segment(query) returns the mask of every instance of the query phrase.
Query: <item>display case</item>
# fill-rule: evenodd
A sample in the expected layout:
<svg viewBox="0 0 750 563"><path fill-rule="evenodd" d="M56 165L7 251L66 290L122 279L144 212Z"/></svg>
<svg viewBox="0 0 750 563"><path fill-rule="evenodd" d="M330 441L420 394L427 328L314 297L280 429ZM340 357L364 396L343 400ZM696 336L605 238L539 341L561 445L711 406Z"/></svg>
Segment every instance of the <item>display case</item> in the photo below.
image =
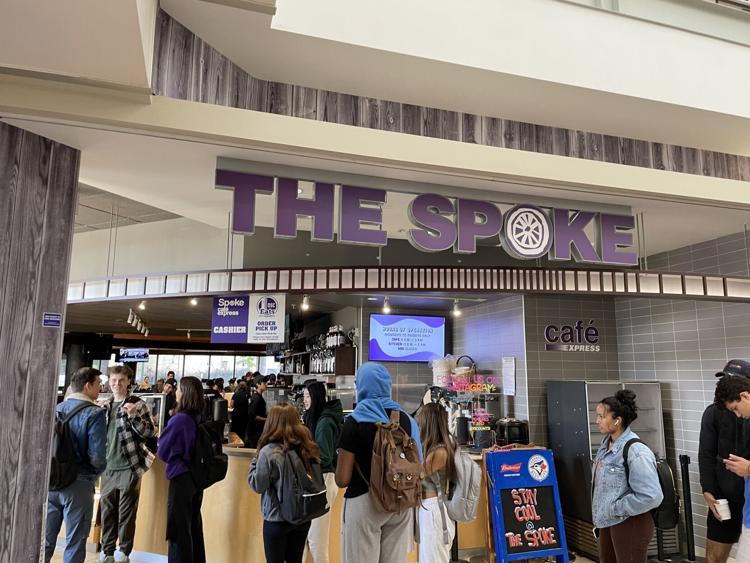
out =
<svg viewBox="0 0 750 563"><path fill-rule="evenodd" d="M593 533L591 497L592 485L592 464L603 438L596 423L596 408L600 401L622 389L630 389L635 392L638 406L638 417L630 427L651 449L658 458L666 458L666 452L660 384L655 382L580 381L546 381L549 446L554 452L566 529L570 548L592 557L597 557L597 545ZM676 529L664 533L665 549L668 554L680 552ZM654 538L649 551L656 554L656 543Z"/></svg>

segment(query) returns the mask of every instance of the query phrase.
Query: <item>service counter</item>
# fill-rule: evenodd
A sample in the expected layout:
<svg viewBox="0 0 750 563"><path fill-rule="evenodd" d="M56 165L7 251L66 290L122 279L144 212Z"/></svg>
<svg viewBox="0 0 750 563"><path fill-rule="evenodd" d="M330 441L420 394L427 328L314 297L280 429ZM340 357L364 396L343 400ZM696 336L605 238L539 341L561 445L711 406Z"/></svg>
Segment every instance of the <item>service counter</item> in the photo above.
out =
<svg viewBox="0 0 750 563"><path fill-rule="evenodd" d="M206 548L210 561L217 563L241 561L264 561L262 530L261 497L248 486L247 477L250 464L256 453L254 449L225 447L229 462L227 478L205 490L202 508L203 526ZM157 459L142 481L134 550L167 555L167 543L165 539L167 496L168 485L165 474L165 464ZM458 532L460 549L485 548L488 536L486 487L483 485L477 519L470 523L459 523ZM329 542L331 563L340 563L340 534L341 516L344 489L339 492L332 508ZM416 549L409 554L408 561L417 561ZM481 457L475 456L476 460L481 464Z"/></svg>

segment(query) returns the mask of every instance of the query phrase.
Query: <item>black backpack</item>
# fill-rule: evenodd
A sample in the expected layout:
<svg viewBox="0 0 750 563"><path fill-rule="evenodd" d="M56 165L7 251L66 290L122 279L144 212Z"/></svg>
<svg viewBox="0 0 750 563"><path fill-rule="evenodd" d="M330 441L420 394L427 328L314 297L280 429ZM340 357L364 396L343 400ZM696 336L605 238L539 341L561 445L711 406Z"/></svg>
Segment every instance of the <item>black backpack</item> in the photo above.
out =
<svg viewBox="0 0 750 563"><path fill-rule="evenodd" d="M202 491L225 478L228 470L228 456L223 453L221 438L214 428L207 422L196 423L196 440L192 458L189 467L195 485Z"/></svg>
<svg viewBox="0 0 750 563"><path fill-rule="evenodd" d="M302 459L295 450L287 450L277 488L277 494L280 507L281 516L285 521L295 525L304 524L327 513L329 509L326 496L326 488L323 478L320 463L313 460L311 464L311 469L309 473Z"/></svg>
<svg viewBox="0 0 750 563"><path fill-rule="evenodd" d="M669 530L673 529L679 524L680 504L679 495L675 485L672 471L665 459L656 459L656 465L659 482L663 495L663 500L661 504L651 512L656 528L662 530ZM641 443L645 445L645 442L637 438L633 438L624 444L623 454L624 468L627 482L629 487L629 472L628 455L630 447L633 443Z"/></svg>
<svg viewBox="0 0 750 563"><path fill-rule="evenodd" d="M87 408L99 406L85 402L65 414L56 411L53 432L52 455L51 460L49 482L49 490L55 491L63 489L72 484L78 476L80 464L75 451L73 435L69 426L69 421L77 414Z"/></svg>

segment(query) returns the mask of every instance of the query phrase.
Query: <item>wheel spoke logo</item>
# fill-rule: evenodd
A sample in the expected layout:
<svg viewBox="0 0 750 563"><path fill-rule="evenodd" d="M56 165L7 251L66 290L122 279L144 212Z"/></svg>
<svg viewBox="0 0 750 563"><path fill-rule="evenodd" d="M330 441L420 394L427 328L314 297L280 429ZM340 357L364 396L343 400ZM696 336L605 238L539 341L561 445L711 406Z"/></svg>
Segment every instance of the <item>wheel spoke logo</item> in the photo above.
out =
<svg viewBox="0 0 750 563"><path fill-rule="evenodd" d="M528 205L519 205L514 207L507 213L503 230L503 240L506 251L517 259L532 259L541 257L547 254L552 244L552 225L546 214L539 208Z"/></svg>

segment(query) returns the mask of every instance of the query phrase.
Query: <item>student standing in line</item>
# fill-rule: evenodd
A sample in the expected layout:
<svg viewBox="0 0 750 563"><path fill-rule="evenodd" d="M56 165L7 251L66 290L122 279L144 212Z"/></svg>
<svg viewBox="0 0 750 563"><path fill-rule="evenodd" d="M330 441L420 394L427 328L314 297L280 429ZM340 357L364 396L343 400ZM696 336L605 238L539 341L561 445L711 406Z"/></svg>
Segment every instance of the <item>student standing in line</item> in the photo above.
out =
<svg viewBox="0 0 750 563"><path fill-rule="evenodd" d="M625 475L623 449L627 442L638 437L629 426L637 417L636 395L630 390L626 389L617 392L614 396L603 399L596 408L598 428L605 436L595 458L593 499L592 504L593 522L599 538L599 553L601 563L614 563L621 562L646 563L648 546L655 528L650 511L661 504L663 497L656 468L656 461L653 453L644 443L633 443L628 451L629 480Z"/></svg>
<svg viewBox="0 0 750 563"><path fill-rule="evenodd" d="M326 495L328 506L332 508L339 490L335 482L336 452L336 446L343 422L343 408L340 399L327 400L326 386L323 382L313 381L306 386L303 392L303 401L305 410L303 418L305 425L310 431L320 449L320 461L326 488ZM329 540L330 518L331 510L324 515L311 521L307 542L314 563L329 563Z"/></svg>
<svg viewBox="0 0 750 563"><path fill-rule="evenodd" d="M245 441L249 418L249 400L248 387L244 380L241 380L231 398L230 405L232 409L231 418L231 431L237 434L243 441Z"/></svg>
<svg viewBox="0 0 750 563"><path fill-rule="evenodd" d="M439 489L447 496L450 481L455 475L454 457L456 446L448 428L448 414L445 408L436 403L429 403L422 406L417 416L417 422L419 426L425 460L425 478L422 483L423 501L419 511L419 529L420 533L419 554L419 561L427 561L437 563L449 563L456 524L448 516L445 507L440 505L438 494Z"/></svg>
<svg viewBox="0 0 750 563"><path fill-rule="evenodd" d="M189 469L196 443L197 429L205 408L205 403L202 385L199 379L187 376L181 379L176 392L177 399L176 412L160 436L158 447L158 455L166 464L166 475L169 481L167 516L168 563L205 563L206 559L201 514L203 491L196 487Z"/></svg>
<svg viewBox="0 0 750 563"><path fill-rule="evenodd" d="M249 483L253 490L262 495L263 529L264 548L267 563L301 563L306 540L310 526L310 521L300 525L293 525L282 518L278 491L284 486L280 481L287 451L295 450L310 471L311 463L319 462L320 450L312 439L309 431L301 424L296 408L292 405L287 403L274 406L270 412L258 444L258 453L251 463L248 478Z"/></svg>
<svg viewBox="0 0 750 563"><path fill-rule="evenodd" d="M254 384L255 390L248 408L248 427L247 434L248 438L247 447L252 448L256 448L260 437L263 431L266 420L267 412L266 402L263 396L268 386L267 382L268 378L259 374L254 377Z"/></svg>
<svg viewBox="0 0 750 563"><path fill-rule="evenodd" d="M109 369L109 382L113 395L106 405L108 415L107 446L107 466L101 478L100 493L102 528L102 550L105 563L113 563L116 544L119 538L119 548L127 563L133 546L142 475L149 469L154 458L146 446L146 440L156 435L149 406L140 398L128 392L133 379L133 372L128 366L117 365Z"/></svg>
<svg viewBox="0 0 750 563"><path fill-rule="evenodd" d="M341 433L335 479L338 487L347 487L343 510L342 537L342 563L399 563L405 560L412 528L412 509L396 513L385 513L378 511L369 494L369 478L371 470L373 449L377 428L375 422L388 423L393 410L399 411L399 426L414 439L420 452L422 448L417 423L391 398L392 384L390 375L383 365L373 362L365 362L356 373L357 406L350 416L346 418Z"/></svg>
<svg viewBox="0 0 750 563"><path fill-rule="evenodd" d="M72 436L73 447L78 467L78 475L75 481L66 487L59 490L49 490L46 517L44 562L49 563L53 555L61 526L64 519L66 531L66 545L63 557L64 563L82 563L86 555L86 543L92 521L96 479L106 466L106 446L107 430L104 410L95 403L100 391L100 371L89 367L82 367L72 375L68 397L55 408L57 414L70 417L67 425Z"/></svg>
<svg viewBox="0 0 750 563"><path fill-rule="evenodd" d="M706 563L726 563L734 544L739 540L742 529L742 519L744 500L744 480L728 470L722 462L732 454L747 458L750 453L746 441L750 436L750 428L747 422L725 408L714 402L705 409L702 417L698 455L701 485L708 509L707 516L706 551ZM750 363L740 360L730 360L721 372L717 373L716 377L750 376ZM715 503L720 499L727 499L731 517L727 520L722 520Z"/></svg>

